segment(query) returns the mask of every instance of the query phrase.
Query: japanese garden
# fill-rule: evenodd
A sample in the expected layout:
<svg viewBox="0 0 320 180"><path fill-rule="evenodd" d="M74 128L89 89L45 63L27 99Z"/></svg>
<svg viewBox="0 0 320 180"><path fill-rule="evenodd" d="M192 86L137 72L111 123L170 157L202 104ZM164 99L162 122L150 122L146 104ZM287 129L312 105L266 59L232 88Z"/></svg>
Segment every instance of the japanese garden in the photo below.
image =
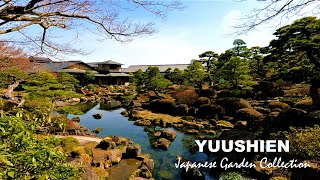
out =
<svg viewBox="0 0 320 180"><path fill-rule="evenodd" d="M104 59L94 62L67 60L61 60L61 54L85 53L75 47L57 42L49 35L51 28L72 29L83 25L77 21L86 21L101 32L106 33L107 38L122 42L134 38L155 33L152 23L143 24L126 21L120 21L117 13L112 13L113 8L121 8L110 1L37 0L19 1L4 0L0 2L0 179L71 179L96 180L100 179L121 180L167 179L206 180L211 179L232 180L262 179L269 180L320 179L320 28L319 15L300 17L288 24L276 28L267 46L249 46L244 38L234 38L227 49L220 53L214 49L208 49L198 53L197 58L185 60L185 64L165 64L157 62L152 65L131 65L125 69L122 62ZM182 8L182 3L178 1L133 1L127 1L153 14L160 16L165 12ZM183 165L225 161L241 164L244 158L250 168L242 168L235 165L208 168L191 166L187 171ZM289 1L282 7L290 12L306 6L317 1ZM282 168L279 161L308 165L301 168ZM37 35L21 31L36 24L41 29ZM24 41L6 36L16 32L23 34ZM260 24L257 22L246 26L242 31L249 31ZM250 142L257 141L261 144L254 150L250 150ZM271 151L269 141L279 142ZM262 19L261 23L267 22L273 18L270 13L268 19ZM37 43L37 46L30 49L32 43ZM280 9L274 16L284 12ZM241 144L232 144L241 139ZM178 161L181 168L174 166ZM32 53L35 48L40 53ZM236 149L243 145L243 150ZM105 2L110 8L104 7Z"/></svg>

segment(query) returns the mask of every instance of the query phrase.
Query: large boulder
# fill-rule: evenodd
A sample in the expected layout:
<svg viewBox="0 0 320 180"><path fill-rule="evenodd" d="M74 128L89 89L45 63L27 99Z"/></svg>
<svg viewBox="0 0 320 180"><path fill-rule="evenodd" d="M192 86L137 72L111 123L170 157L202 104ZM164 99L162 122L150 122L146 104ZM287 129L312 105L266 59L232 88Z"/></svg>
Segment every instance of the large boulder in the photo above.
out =
<svg viewBox="0 0 320 180"><path fill-rule="evenodd" d="M76 122L80 122L80 117L76 116L77 117L74 117L70 120Z"/></svg>
<svg viewBox="0 0 320 180"><path fill-rule="evenodd" d="M166 150L168 149L171 143L172 142L164 138L161 138L157 140L153 145L155 147Z"/></svg>
<svg viewBox="0 0 320 180"><path fill-rule="evenodd" d="M103 128L97 128L92 131L92 132L96 134L99 134L102 129L103 131Z"/></svg>
<svg viewBox="0 0 320 180"><path fill-rule="evenodd" d="M141 155L141 146L138 144L132 144L128 146L127 145L125 156L128 158L134 158Z"/></svg>
<svg viewBox="0 0 320 180"><path fill-rule="evenodd" d="M174 140L176 137L177 136L175 131L174 131L170 129L165 129L162 133L161 135L162 137L167 139L171 141L175 141Z"/></svg>
<svg viewBox="0 0 320 180"><path fill-rule="evenodd" d="M122 157L122 153L124 153L119 149L110 149L112 150L108 150L107 153L108 158L110 161L112 165L117 164L121 161Z"/></svg>
<svg viewBox="0 0 320 180"><path fill-rule="evenodd" d="M236 115L236 113L239 109L248 108L252 108L249 102L243 99L235 98L222 98L215 101L215 104L219 105L223 107L226 113L227 114L232 116Z"/></svg>
<svg viewBox="0 0 320 180"><path fill-rule="evenodd" d="M188 114L188 109L189 109L187 104L182 104L175 106L174 110L175 108L175 111L171 113L174 115L183 116L187 116Z"/></svg>
<svg viewBox="0 0 320 180"><path fill-rule="evenodd" d="M96 119L101 119L102 117L102 113L99 113L91 115Z"/></svg>
<svg viewBox="0 0 320 180"><path fill-rule="evenodd" d="M107 137L103 139L97 146L97 147L102 149L104 150L113 149L116 145L116 144L111 138Z"/></svg>
<svg viewBox="0 0 320 180"><path fill-rule="evenodd" d="M154 170L154 160L153 159L149 159L147 158L143 160L144 165L149 169L152 174Z"/></svg>

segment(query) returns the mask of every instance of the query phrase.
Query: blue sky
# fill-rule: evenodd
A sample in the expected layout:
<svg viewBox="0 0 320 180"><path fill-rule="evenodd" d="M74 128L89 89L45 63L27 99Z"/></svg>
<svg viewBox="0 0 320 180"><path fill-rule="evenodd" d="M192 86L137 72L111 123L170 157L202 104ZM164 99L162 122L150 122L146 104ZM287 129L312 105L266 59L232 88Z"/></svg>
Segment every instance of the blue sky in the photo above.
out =
<svg viewBox="0 0 320 180"><path fill-rule="evenodd" d="M273 21L268 24L271 28L267 26L260 27L258 30L252 31L245 35L239 37L231 36L229 34L235 31L234 26L241 23L240 18L249 13L254 8L264 4L255 0L248 0L240 2L236 0L208 0L204 1L198 0L182 0L186 8L180 11L169 12L166 22L141 9L136 11L124 12L124 16L129 15L135 20L142 21L155 21L158 33L150 36L136 37L133 42L122 43L110 40L99 41L99 34L94 34L80 30L78 41L73 45L77 48L81 48L91 53L87 55L73 55L68 57L69 60L81 60L85 62L92 62L103 61L111 59L122 63L126 66L140 64L148 65L180 63L187 63L196 58L203 52L210 50L221 53L232 47L233 40L237 38L243 39L249 47L254 46L267 46L273 37L272 33L274 32ZM73 33L59 33L55 35L67 40L71 38ZM291 18L291 22L297 18Z"/></svg>
<svg viewBox="0 0 320 180"><path fill-rule="evenodd" d="M264 29L263 36L257 39L257 32L252 32L246 37L227 36L234 31L233 27L241 17L241 13L246 13L257 5L256 1L236 2L231 0L227 1L212 1L183 1L186 8L181 11L170 12L165 21L156 18L147 12L139 11L133 16L143 21L151 20L155 22L158 32L152 36L142 37L137 37L134 41L126 43L121 43L111 40L107 40L100 42L95 39L99 38L89 34L81 35L81 48L92 51L89 55L83 56L73 56L69 58L84 60L85 62L102 61L112 59L125 64L125 66L137 64L152 64L189 63L191 59L197 58L199 54L205 51L210 50L220 53L232 47L232 43L235 38L241 38L247 42L249 46L259 45L264 47L272 38L272 31L266 33Z"/></svg>

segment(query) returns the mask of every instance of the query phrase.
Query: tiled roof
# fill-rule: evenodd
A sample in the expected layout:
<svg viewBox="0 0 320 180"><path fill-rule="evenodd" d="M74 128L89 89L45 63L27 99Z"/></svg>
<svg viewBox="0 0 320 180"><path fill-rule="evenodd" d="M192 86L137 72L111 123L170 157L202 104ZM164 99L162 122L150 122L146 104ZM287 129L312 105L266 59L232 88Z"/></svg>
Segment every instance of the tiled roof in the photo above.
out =
<svg viewBox="0 0 320 180"><path fill-rule="evenodd" d="M104 64L117 65L123 65L123 64L116 62L112 60L107 60L109 61L99 62L95 64Z"/></svg>
<svg viewBox="0 0 320 180"><path fill-rule="evenodd" d="M105 75L108 77L130 77L131 75L124 73L109 73Z"/></svg>
<svg viewBox="0 0 320 180"><path fill-rule="evenodd" d="M132 65L127 68L123 68L122 71L123 72L127 73L132 72L132 73L138 71L140 69L144 72L146 71L148 67L158 67L160 71L160 72L164 72L168 69L175 70L173 69L177 68L181 70L182 70L186 69L189 64L168 64L164 65Z"/></svg>

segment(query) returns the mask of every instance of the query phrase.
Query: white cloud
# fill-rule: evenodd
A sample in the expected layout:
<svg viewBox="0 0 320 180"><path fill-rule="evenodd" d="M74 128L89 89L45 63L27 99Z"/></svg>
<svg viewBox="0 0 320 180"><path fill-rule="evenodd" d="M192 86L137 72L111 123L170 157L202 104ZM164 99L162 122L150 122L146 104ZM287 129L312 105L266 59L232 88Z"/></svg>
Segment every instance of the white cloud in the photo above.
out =
<svg viewBox="0 0 320 180"><path fill-rule="evenodd" d="M153 36L140 38L133 41L125 44L117 42L111 40L107 40L102 42L97 42L92 36L84 38L86 39L85 43L82 43L82 47L89 49L95 49L92 53L85 57L82 56L72 57L72 59L80 59L86 62L90 62L103 61L110 59L123 63L126 66L136 64L148 64L152 65L159 64L187 63L189 63L193 58L197 58L200 53L207 49L203 46L195 45L188 41L187 34L181 34L174 30L171 35L157 34Z"/></svg>

